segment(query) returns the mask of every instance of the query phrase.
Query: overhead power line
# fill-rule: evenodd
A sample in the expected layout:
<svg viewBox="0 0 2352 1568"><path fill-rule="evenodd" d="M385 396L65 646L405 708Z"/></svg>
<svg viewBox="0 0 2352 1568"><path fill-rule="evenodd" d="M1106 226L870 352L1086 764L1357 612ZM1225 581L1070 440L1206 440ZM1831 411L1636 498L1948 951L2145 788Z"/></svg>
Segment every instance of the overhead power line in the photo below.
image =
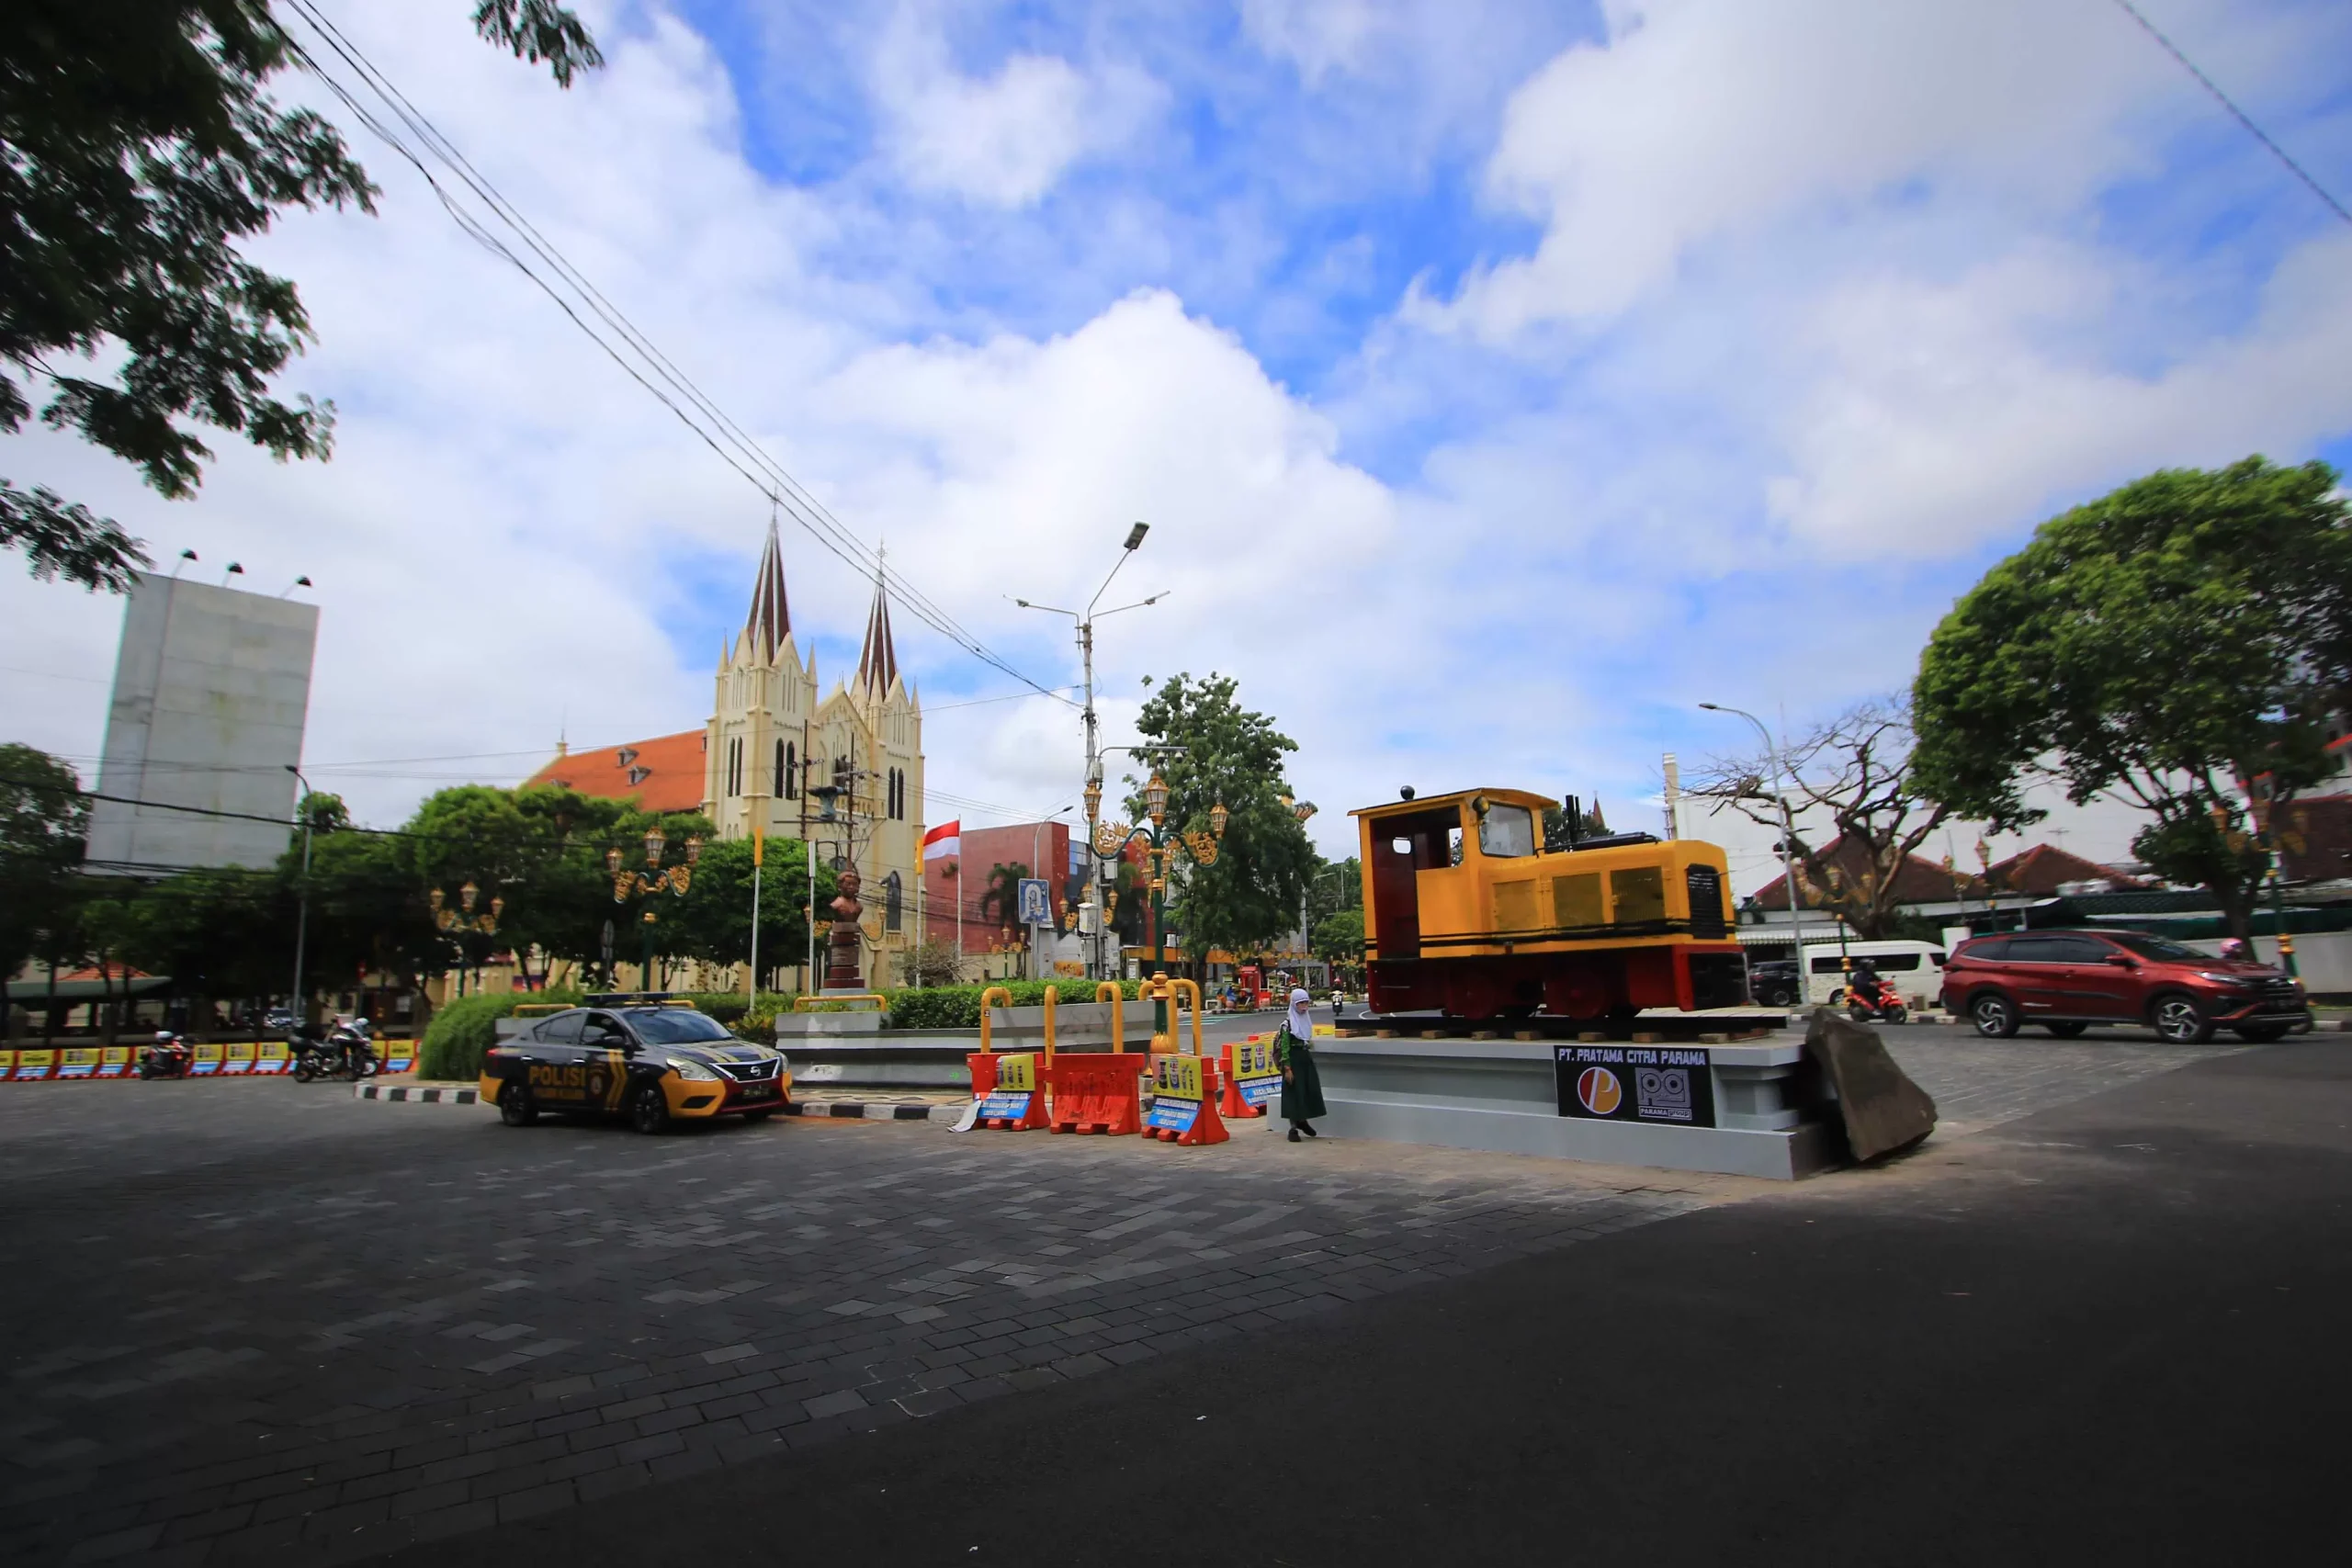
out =
<svg viewBox="0 0 2352 1568"><path fill-rule="evenodd" d="M2266 132L2203 71L2197 66L2166 35L2157 28L2130 0L2115 0L2119 6L2204 87L2238 122L2340 219L2352 224L2352 212Z"/></svg>
<svg viewBox="0 0 2352 1568"><path fill-rule="evenodd" d="M1041 694L1066 702L1069 699L1033 680L989 648L840 522L620 311L476 169L444 134L309 0L288 0L288 6L422 146L578 299L579 305L458 201L406 139L368 107L300 41L284 34L288 47L367 129L414 166L463 231L514 267L547 295L582 333L772 503L846 565L886 584L914 616L972 656ZM602 333L582 317L582 309L607 330Z"/></svg>

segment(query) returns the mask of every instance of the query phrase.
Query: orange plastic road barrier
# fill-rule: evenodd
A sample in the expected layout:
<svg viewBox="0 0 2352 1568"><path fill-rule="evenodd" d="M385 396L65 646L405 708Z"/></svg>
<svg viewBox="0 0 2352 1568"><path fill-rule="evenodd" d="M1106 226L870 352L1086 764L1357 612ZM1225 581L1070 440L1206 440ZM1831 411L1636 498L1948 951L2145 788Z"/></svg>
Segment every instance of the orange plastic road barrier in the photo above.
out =
<svg viewBox="0 0 2352 1568"><path fill-rule="evenodd" d="M1047 1126L1046 1098L1039 1081L1036 1056L1029 1054L1001 1054L982 1052L967 1055L975 1098L981 1102L975 1124L1002 1130L1033 1130Z"/></svg>
<svg viewBox="0 0 2352 1568"><path fill-rule="evenodd" d="M1137 1071L1121 1054L1062 1054L1050 1066L1052 1101L1049 1126L1054 1133L1136 1134L1142 1129Z"/></svg>
<svg viewBox="0 0 2352 1568"><path fill-rule="evenodd" d="M1213 1094L1214 1066L1195 1055L1157 1054L1152 1057L1155 1095L1152 1109L1144 1124L1147 1134L1182 1145L1192 1146L1227 1142L1230 1135L1220 1116Z"/></svg>
<svg viewBox="0 0 2352 1568"><path fill-rule="evenodd" d="M1280 1097L1281 1066L1275 1060L1271 1037L1259 1034L1225 1045L1219 1111L1227 1118L1261 1118L1269 1114L1268 1106Z"/></svg>

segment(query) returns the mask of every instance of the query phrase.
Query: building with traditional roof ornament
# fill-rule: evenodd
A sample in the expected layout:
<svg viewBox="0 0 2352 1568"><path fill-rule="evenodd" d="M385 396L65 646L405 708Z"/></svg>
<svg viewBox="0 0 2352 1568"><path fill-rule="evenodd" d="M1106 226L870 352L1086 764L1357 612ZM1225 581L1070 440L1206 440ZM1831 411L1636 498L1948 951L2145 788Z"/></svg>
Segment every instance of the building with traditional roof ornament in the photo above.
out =
<svg viewBox="0 0 2352 1568"><path fill-rule="evenodd" d="M750 837L757 822L768 838L812 841L825 864L857 868L863 884L864 974L874 984L898 984L900 954L918 942L920 849L923 829L924 774L920 700L899 672L886 587L878 570L856 673L824 694L814 652L802 660L794 637L778 534L772 521L753 583L744 628L719 650L712 716L703 729L595 751L560 755L528 783L565 784L584 794L637 800L648 809L701 809L721 840ZM811 787L834 789L830 800ZM776 953L780 964L797 956Z"/></svg>

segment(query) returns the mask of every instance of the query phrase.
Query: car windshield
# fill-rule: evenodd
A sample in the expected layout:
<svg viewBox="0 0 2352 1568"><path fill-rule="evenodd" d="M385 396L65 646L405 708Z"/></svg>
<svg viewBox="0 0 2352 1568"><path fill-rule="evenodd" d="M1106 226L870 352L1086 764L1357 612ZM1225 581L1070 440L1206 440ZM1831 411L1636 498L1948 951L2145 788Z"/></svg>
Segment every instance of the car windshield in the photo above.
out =
<svg viewBox="0 0 2352 1568"><path fill-rule="evenodd" d="M733 1038L726 1029L707 1015L685 1010L662 1010L634 1013L629 1019L638 1032L645 1041L653 1043L729 1041Z"/></svg>
<svg viewBox="0 0 2352 1568"><path fill-rule="evenodd" d="M2121 932L2102 932L2106 939L2140 956L2153 960L2173 962L2187 961L2190 962L2211 961L2213 955L2164 939L2138 933Z"/></svg>

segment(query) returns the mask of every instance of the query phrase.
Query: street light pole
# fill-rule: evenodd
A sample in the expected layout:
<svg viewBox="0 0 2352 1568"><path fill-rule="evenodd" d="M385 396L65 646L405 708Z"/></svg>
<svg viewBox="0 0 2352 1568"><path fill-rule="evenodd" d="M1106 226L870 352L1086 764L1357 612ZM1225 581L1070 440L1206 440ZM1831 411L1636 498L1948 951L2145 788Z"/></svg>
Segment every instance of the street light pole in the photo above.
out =
<svg viewBox="0 0 2352 1568"><path fill-rule="evenodd" d="M1085 788L1088 806L1087 837L1091 844L1099 826L1098 809L1102 779L1092 663L1096 605L1127 559L1139 548L1150 526L1139 521L1131 525L1117 560L1081 613L1015 599L1017 606L1071 616L1075 624L1081 656L1084 699L1082 708L1086 754ZM1163 591L1139 602L1100 613L1104 616L1154 604L1170 591ZM1089 861L1097 908L1102 907L1102 863L1098 859ZM1098 932L1094 940L1095 951L1091 964L1100 978L1102 934Z"/></svg>
<svg viewBox="0 0 2352 1568"><path fill-rule="evenodd" d="M1784 869L1784 888L1790 911L1792 953L1802 965L1803 949L1799 892L1793 866L1793 816L1787 794L1785 772L1780 751L1774 746L1771 736L1759 718L1745 710L1712 703L1701 703L1698 706L1706 711L1732 714L1746 719L1757 729L1773 766L1775 786L1783 819L1781 845ZM1802 972L1797 980L1801 988L1805 983Z"/></svg>
<svg viewBox="0 0 2352 1568"><path fill-rule="evenodd" d="M301 815L303 833L303 852L300 881L298 892L298 934L293 973L293 991L288 1004L299 1023L307 1023L307 1010L304 1004L303 990L306 951L308 881L311 859L312 814L304 808L311 788L298 765L287 764L287 770L296 777L299 785L297 810Z"/></svg>

